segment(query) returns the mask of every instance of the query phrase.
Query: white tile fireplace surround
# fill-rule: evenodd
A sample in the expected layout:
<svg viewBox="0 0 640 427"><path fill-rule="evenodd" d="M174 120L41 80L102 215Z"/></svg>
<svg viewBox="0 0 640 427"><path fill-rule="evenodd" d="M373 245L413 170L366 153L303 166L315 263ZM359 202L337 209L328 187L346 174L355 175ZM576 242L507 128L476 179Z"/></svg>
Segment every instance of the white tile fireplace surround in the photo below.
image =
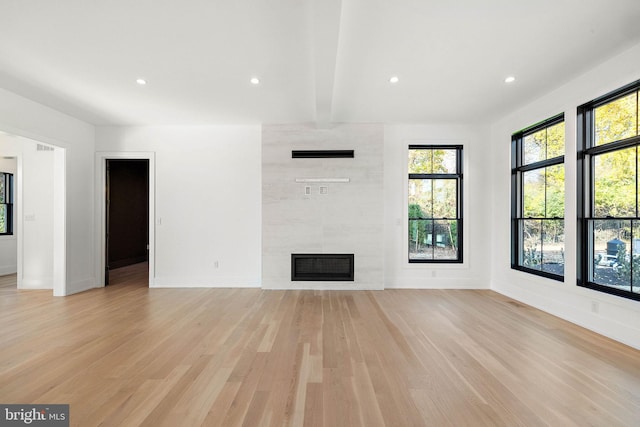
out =
<svg viewBox="0 0 640 427"><path fill-rule="evenodd" d="M382 125L363 124L334 125L329 128L319 128L315 124L303 125L263 125L262 133L262 287L268 289L384 289L383 222L384 209L383 198L383 152L384 130ZM291 264L292 254L354 254L354 281L291 281ZM354 150L354 158L292 158L292 150Z"/></svg>

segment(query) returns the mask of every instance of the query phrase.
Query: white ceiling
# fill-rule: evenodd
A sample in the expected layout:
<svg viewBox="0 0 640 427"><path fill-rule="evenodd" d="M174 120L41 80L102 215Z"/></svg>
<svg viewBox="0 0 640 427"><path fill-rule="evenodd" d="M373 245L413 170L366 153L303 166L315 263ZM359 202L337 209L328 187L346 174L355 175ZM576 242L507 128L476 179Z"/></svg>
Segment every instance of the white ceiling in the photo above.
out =
<svg viewBox="0 0 640 427"><path fill-rule="evenodd" d="M367 122L402 123L465 122L494 119L560 85L586 70L640 41L640 0L39 0L0 0L0 86L96 125L128 125ZM511 86L503 82L508 74L518 78ZM141 77L148 81L147 86L136 85L135 80ZM248 82L254 75L262 80L259 86ZM388 82L393 74L401 79L396 85Z"/></svg>

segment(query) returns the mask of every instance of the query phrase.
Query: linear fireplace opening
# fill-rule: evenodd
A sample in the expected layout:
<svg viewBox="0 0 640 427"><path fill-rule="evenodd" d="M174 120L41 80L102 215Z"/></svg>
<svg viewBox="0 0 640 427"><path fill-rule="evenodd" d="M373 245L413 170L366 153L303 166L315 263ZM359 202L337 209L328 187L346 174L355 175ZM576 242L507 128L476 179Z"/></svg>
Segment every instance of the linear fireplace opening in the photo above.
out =
<svg viewBox="0 0 640 427"><path fill-rule="evenodd" d="M291 281L354 281L354 254L291 254Z"/></svg>

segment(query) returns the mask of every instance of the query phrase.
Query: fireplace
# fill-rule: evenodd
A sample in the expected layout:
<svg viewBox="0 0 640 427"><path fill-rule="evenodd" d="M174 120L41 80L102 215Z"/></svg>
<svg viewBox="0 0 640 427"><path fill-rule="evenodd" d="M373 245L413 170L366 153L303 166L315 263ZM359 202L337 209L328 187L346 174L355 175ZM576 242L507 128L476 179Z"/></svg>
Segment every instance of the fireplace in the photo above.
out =
<svg viewBox="0 0 640 427"><path fill-rule="evenodd" d="M354 281L354 254L291 254L291 281Z"/></svg>

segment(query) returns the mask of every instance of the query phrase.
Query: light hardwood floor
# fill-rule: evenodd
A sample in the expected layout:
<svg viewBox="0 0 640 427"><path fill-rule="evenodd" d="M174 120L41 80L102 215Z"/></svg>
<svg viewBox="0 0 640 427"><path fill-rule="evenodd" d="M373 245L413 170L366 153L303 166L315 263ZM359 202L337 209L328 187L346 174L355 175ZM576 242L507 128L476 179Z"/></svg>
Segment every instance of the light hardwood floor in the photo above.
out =
<svg viewBox="0 0 640 427"><path fill-rule="evenodd" d="M16 287L17 275L15 274L10 274L12 275L8 275L0 276L0 293L4 290L9 290L14 289L15 291Z"/></svg>
<svg viewBox="0 0 640 427"><path fill-rule="evenodd" d="M50 291L19 291L4 287L0 296L0 403L70 403L72 425L159 426L239 425L386 426L636 426L640 425L640 352L490 291L408 290L364 291L265 291L258 289L147 289L143 266L124 268L112 276L113 285L64 298L53 298Z"/></svg>

